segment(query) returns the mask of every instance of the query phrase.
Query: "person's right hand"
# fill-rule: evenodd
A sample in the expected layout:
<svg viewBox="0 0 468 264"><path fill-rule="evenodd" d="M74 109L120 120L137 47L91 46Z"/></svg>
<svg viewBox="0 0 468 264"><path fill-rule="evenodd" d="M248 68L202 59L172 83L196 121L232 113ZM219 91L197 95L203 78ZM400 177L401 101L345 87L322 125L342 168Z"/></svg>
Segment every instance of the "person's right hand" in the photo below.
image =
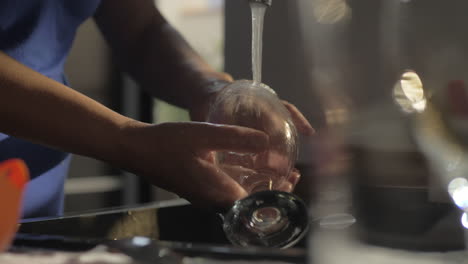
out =
<svg viewBox="0 0 468 264"><path fill-rule="evenodd" d="M229 207L237 200L247 196L246 191L234 180L213 164L213 151L225 150L248 153L259 153L265 151L268 144L268 136L261 131L237 126L217 125L207 123L195 122L167 123L152 125L135 121L127 124L122 130L121 148L123 152L118 155L120 164L130 171L149 180L152 184L175 193L195 204L207 207Z"/></svg>

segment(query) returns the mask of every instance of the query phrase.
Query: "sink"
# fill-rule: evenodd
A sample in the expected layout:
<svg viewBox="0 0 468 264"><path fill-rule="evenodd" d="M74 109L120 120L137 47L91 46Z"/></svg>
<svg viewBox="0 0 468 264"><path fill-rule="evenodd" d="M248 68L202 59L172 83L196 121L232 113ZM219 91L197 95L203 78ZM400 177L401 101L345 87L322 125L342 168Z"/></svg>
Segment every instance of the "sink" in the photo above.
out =
<svg viewBox="0 0 468 264"><path fill-rule="evenodd" d="M194 207L184 200L179 200L160 202L133 207L112 208L105 210L68 215L57 218L26 219L21 222L18 233L22 234L37 235L62 236L69 238L74 238L92 240L114 240L140 236L163 241L172 241L198 243L223 244L229 243L224 236L221 217L214 213Z"/></svg>
<svg viewBox="0 0 468 264"><path fill-rule="evenodd" d="M259 248L241 248L232 246L225 236L222 227L222 219L218 214L192 206L187 201L181 199L154 203L133 207L125 207L68 215L57 218L25 219L21 223L13 245L17 248L36 248L75 251L89 250L97 245L102 244L123 248L128 251L130 246L135 247L129 241L136 237L142 237L151 239L150 251L154 251L158 248L164 247L187 256L212 256L225 259L270 259L287 261L293 263L305 263L306 258L305 241L300 242L295 248L283 250ZM131 248L129 252L135 251Z"/></svg>

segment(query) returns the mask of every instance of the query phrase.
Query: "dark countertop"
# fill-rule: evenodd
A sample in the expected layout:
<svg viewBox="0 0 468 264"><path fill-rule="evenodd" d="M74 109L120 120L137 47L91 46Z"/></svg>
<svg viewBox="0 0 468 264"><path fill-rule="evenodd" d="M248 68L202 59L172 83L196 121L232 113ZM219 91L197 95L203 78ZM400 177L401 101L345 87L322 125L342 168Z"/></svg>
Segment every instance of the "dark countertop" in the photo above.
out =
<svg viewBox="0 0 468 264"><path fill-rule="evenodd" d="M161 252L171 252L176 255L185 257L184 263L188 263L187 258L194 260L200 258L216 260L243 260L258 263L265 261L281 261L289 263L306 263L306 250L303 243L292 249L283 250L260 248L243 248L231 246L223 234L221 217L214 213L193 207L184 200L165 201L134 207L125 207L106 210L67 215L59 218L30 219L22 221L12 249L28 252L24 249L40 249L79 252L85 252L93 249L98 245L104 245L129 255L143 263L147 260L156 260Z"/></svg>

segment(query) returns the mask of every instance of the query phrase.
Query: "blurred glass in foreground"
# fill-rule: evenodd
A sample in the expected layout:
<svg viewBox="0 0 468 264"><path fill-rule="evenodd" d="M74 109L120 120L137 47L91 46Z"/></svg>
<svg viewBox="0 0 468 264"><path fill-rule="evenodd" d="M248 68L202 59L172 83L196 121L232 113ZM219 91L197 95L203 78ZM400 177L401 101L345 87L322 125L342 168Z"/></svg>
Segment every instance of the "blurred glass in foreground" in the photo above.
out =
<svg viewBox="0 0 468 264"><path fill-rule="evenodd" d="M466 82L468 78L468 37L466 33L468 2L459 0L453 1L419 0L403 1L396 0L326 1L314 0L301 2L301 16L303 37L307 45L310 64L309 72L315 94L321 99L326 123L313 145L316 183L310 190L318 194L309 211L314 222L330 215L345 214L355 218L355 224L333 229L316 224L309 237L310 263L360 263L364 260L378 263L466 263L465 240L468 199L468 162L466 158L468 138L468 100Z"/></svg>

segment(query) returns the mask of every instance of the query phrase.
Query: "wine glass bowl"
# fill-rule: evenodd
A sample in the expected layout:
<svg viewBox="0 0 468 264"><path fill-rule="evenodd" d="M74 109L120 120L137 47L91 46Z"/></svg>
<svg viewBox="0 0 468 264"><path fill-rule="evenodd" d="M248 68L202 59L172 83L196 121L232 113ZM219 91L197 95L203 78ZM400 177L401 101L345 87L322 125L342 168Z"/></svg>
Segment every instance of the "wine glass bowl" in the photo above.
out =
<svg viewBox="0 0 468 264"><path fill-rule="evenodd" d="M220 168L234 179L249 193L265 190L278 190L283 182L287 179L293 168L297 157L297 133L289 113L272 89L266 85L246 80L241 80L233 83L224 88L217 96L210 108L207 121L212 123L243 126L259 130L267 134L269 138L269 144L266 151L259 153L243 153L224 151L215 152L215 162Z"/></svg>

